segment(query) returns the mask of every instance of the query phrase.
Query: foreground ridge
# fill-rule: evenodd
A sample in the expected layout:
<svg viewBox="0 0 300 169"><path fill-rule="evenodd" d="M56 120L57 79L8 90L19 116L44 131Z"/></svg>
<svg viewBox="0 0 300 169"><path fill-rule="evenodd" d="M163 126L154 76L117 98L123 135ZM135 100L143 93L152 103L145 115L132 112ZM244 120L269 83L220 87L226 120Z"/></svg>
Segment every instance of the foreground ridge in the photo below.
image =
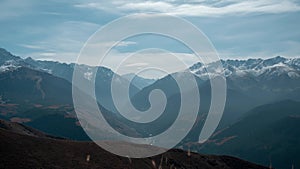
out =
<svg viewBox="0 0 300 169"><path fill-rule="evenodd" d="M127 168L183 168L224 169L266 169L266 167L260 166L237 158L225 156L202 155L194 153L189 153L182 150L175 149L158 156L142 159L133 159L120 157L112 154L100 148L95 144L91 142L79 142L54 138L39 134L32 136L31 129L27 127L23 127L16 123L1 121L0 136L1 143L0 148L0 168L10 169L19 168L27 169L32 168L38 168L51 169L55 168L59 169L65 168L75 169L90 168L108 168L112 169ZM10 128L6 127L7 125L11 126ZM19 132L21 127L23 131ZM18 127L18 130L13 129Z"/></svg>

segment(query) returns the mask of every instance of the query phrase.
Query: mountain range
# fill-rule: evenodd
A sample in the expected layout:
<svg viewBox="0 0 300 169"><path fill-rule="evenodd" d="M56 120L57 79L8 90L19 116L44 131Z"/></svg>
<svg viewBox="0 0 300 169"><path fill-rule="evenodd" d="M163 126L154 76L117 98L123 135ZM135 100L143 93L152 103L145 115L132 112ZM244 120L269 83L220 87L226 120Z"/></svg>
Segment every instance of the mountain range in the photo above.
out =
<svg viewBox="0 0 300 169"><path fill-rule="evenodd" d="M275 167L283 168L290 167L294 162L295 166L300 166L297 162L299 158L295 152L299 148L296 143L300 141L296 133L300 133L297 124L299 113L300 67L300 58L288 59L280 56L269 59L227 60L221 60L224 70L217 70L213 69L214 64L203 65L202 63L196 63L187 70L174 73L173 76L181 77L183 81L189 82L190 78L195 78L200 92L201 102L197 119L191 131L177 147L210 154L226 154L235 156L267 166L273 160ZM75 64L68 64L50 61L41 61L30 58L23 59L10 53L4 49L0 49L0 119L21 123L55 136L76 140L89 140L79 123L73 108L72 95L72 76ZM95 92L97 101L107 120L119 132L132 136L144 137L159 134L171 125L176 117L181 101L179 89L171 74L159 79L148 79L131 74L123 75L118 75L106 67L93 67L85 65L79 65L81 74L85 80L90 81L91 71L98 68L95 81ZM162 116L148 124L141 124L129 121L122 117L115 107L110 93L113 76L118 76L120 88L133 77L130 88L130 98L133 105L140 110L147 110L150 106L148 98L151 91L155 89L161 89L165 94L168 102ZM225 74L227 83L227 98L223 117L215 134L205 144L199 144L197 139L204 123L210 105L211 89L207 71L208 68L216 71L209 75L212 77L221 71ZM185 71L192 71L193 75L187 75ZM247 131L252 131L249 136ZM92 94L86 93L87 97ZM293 146L295 151L290 150ZM263 138L261 140L252 138ZM194 92L190 90L185 92ZM283 156L287 158L278 157Z"/></svg>

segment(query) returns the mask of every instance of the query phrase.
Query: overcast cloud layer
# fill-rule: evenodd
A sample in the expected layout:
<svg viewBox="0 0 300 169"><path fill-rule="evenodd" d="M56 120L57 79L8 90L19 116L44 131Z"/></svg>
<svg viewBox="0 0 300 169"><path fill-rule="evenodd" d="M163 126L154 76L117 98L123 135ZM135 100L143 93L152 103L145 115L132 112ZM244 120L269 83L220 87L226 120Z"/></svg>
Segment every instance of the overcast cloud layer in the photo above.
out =
<svg viewBox="0 0 300 169"><path fill-rule="evenodd" d="M116 10L119 12L126 13L157 12L176 15L185 16L200 16L215 17L227 15L241 14L258 13L273 13L271 14L300 11L300 6L296 2L289 0L284 1L276 0L271 1L269 0L247 0L243 1L235 0L200 0L182 1L176 0L154 1L144 1L140 0L130 1L125 1L118 0L116 1L112 1L111 4L103 4L103 2L93 2L76 4L75 7L85 8L105 10Z"/></svg>
<svg viewBox="0 0 300 169"><path fill-rule="evenodd" d="M26 0L2 0L0 3L0 47L5 48L13 53L26 57L32 57L36 59L49 60L56 60L64 62L75 62L79 51L86 40L98 29L102 26L117 18L128 14L153 12L158 13L166 13L183 17L194 24L205 33L215 46L221 58L256 58L258 57L267 58L279 55L287 57L298 57L300 52L300 26L299 22L300 14L300 6L299 2L292 0L250 0L246 1L230 0L199 0L183 1L175 0L153 1L144 1L138 0L128 1L122 0L108 1L76 0L72 1L64 0L50 0L46 1ZM190 51L185 48L182 44L166 38L153 36L154 37L133 37L123 42L113 50L112 57L118 57L125 53L130 53L147 48L161 48L178 54L185 58L190 55Z"/></svg>

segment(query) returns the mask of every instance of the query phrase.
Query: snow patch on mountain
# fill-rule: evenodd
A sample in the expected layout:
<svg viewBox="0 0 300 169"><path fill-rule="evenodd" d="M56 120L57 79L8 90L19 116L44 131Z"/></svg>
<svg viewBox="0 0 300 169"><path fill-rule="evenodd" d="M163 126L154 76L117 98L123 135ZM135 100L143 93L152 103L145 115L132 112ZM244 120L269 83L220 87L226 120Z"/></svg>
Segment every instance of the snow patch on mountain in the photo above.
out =
<svg viewBox="0 0 300 169"><path fill-rule="evenodd" d="M21 67L16 61L12 60L8 60L7 62L6 60L4 64L0 66L0 72L3 72L15 70L19 68L20 67Z"/></svg>

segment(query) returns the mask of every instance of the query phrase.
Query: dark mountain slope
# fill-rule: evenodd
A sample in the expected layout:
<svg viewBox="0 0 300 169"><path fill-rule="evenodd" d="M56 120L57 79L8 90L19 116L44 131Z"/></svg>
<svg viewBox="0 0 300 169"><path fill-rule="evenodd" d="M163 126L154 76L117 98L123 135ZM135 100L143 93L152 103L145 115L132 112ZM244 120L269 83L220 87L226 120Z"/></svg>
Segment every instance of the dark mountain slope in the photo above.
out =
<svg viewBox="0 0 300 169"><path fill-rule="evenodd" d="M256 108L249 112L248 115L236 123L218 132L206 143L196 148L198 152L218 154L224 154L236 156L240 158L246 159L260 164L267 165L271 162L275 168L290 168L293 163L295 167L300 166L300 145L299 147L300 139L300 102L286 100L288 101L283 101L272 104L263 105Z"/></svg>
<svg viewBox="0 0 300 169"><path fill-rule="evenodd" d="M17 104L39 104L46 105L61 104L59 105L66 104L72 104L72 97L71 84L65 80L51 75L47 73L35 70L25 67L21 67L17 69L12 71L8 71L0 73L0 92L3 99L7 100L12 103Z"/></svg>
<svg viewBox="0 0 300 169"><path fill-rule="evenodd" d="M54 97L49 98L54 101L60 102L60 104L63 104L62 99L65 102L72 102L71 93L71 86L66 88L66 82L72 82L74 68L77 66L78 72L80 77L90 85L92 83L91 79L94 74L96 78L95 81L96 95L98 100L102 106L111 111L116 112L116 110L112 102L110 90L111 83L114 76L117 78L118 84L121 88L125 83L129 83L125 77L120 76L109 69L104 67L96 67L85 65L75 65L74 63L70 64L63 63L50 61L45 61L35 60L31 58L23 59L10 53L4 49L0 47L0 79L5 78L1 75L9 74L10 75L14 73L13 77L18 77L14 74L19 73L20 73L20 77L24 75L28 75L29 71L31 75L27 76L25 80L27 80L23 85L30 85L36 89L40 89L39 83L47 83L45 87L50 86L50 90L55 90L48 92L48 96L53 93ZM34 89L30 89L29 92L34 95L40 99L42 97L41 101L44 100L44 94L42 90L40 90L37 92L33 93ZM130 95L134 95L140 90L136 85L131 82ZM7 81L4 85L8 84L19 85L23 83L24 77L17 79L21 81ZM55 95L63 90L66 90L67 91L62 93L70 92L66 96L62 95ZM15 91L21 94L28 91L24 89L24 90ZM36 83L30 84L28 80L32 80ZM57 86L61 88L61 90L56 90ZM82 87L77 84L74 84L76 87ZM19 100L24 100L21 96ZM45 79L40 77L47 76ZM0 96L1 98L2 91L0 91ZM64 82L60 81L64 79ZM90 87L89 85L84 87ZM90 95L92 93L86 93ZM25 94L24 97L28 97ZM59 81L56 79L61 79Z"/></svg>

